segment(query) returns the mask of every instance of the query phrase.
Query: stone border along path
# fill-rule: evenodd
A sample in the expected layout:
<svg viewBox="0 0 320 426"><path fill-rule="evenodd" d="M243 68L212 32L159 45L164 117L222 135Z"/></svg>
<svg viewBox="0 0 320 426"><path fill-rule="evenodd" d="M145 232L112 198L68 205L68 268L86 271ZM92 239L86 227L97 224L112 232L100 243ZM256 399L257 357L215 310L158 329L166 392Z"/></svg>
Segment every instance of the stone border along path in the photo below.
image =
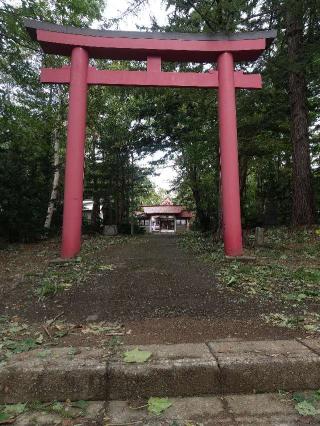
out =
<svg viewBox="0 0 320 426"><path fill-rule="evenodd" d="M241 341L229 339L216 341L204 344L151 345L138 347L153 353L151 359L144 364L128 364L123 361L122 354L125 350L130 350L134 347L121 347L121 353L107 358L103 349L87 348L54 348L44 351L40 349L15 355L4 365L0 366L0 404L22 402L38 400L44 402L56 400L120 400L146 398L151 396L184 397L207 395L249 394L254 393L318 389L320 385L320 339L310 339L267 341Z"/></svg>
<svg viewBox="0 0 320 426"><path fill-rule="evenodd" d="M302 422L302 418L296 411L292 402L287 398L281 397L277 394L258 394L254 395L230 395L221 397L213 396L198 397L170 398L172 406L159 416L148 414L146 409L142 410L132 409L135 405L131 402L123 401L110 401L106 406L106 416L108 420L105 425L170 426L173 424L180 426L188 424L192 425L211 426L217 426L221 425L226 426L246 426L250 425L255 426L301 426L305 424L316 426L320 423L315 419L308 418L308 423Z"/></svg>
<svg viewBox="0 0 320 426"><path fill-rule="evenodd" d="M256 425L263 426L301 426L302 424L319 425L318 419L302 419L294 408L294 404L288 397L277 394L259 394L255 395L229 395L221 397L213 396L177 398L169 398L172 405L159 416L148 413L146 407L141 405L141 401L112 401L108 402L98 401L88 403L85 413L80 417L67 420L55 413L35 412L25 412L17 418L14 425L19 426L77 425L82 426L123 426L127 425L148 426L171 426L175 424L179 426L185 425L224 426Z"/></svg>

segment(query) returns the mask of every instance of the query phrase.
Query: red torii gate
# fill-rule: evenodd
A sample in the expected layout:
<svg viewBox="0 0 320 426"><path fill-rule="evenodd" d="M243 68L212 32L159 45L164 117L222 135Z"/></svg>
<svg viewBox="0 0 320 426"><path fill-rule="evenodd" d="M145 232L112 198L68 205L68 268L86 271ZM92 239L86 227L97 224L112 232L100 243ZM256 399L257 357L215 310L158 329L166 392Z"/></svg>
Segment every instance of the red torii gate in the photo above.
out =
<svg viewBox="0 0 320 426"><path fill-rule="evenodd" d="M71 56L71 65L58 69L42 68L41 73L41 83L69 84L69 101L64 201L62 245L61 258L72 258L81 250L84 152L86 120L87 88L91 84L122 86L194 88L218 88L218 98L223 221L225 254L232 256L239 256L243 254L240 200L235 88L258 89L262 87L261 75L257 74L246 74L234 71L234 61L255 61L272 42L276 35L275 31L262 31L230 34L210 34L106 31L62 26L34 20L26 20L25 25L33 40L38 41L45 53ZM89 58L147 61L147 71L118 71L98 70L89 66ZM211 63L217 61L218 71L199 73L161 72L161 61Z"/></svg>

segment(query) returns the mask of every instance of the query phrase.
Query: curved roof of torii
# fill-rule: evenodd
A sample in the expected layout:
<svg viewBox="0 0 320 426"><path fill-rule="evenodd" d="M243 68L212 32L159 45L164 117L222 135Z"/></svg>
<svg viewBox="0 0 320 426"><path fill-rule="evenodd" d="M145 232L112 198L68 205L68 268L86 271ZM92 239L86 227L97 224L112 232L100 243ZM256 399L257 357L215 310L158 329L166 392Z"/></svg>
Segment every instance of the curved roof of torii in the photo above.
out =
<svg viewBox="0 0 320 426"><path fill-rule="evenodd" d="M269 47L276 36L276 31L263 31L231 33L187 33L165 32L141 32L119 31L100 30L57 25L46 22L33 20L25 20L25 25L32 39L39 42L44 52L54 54L69 56L74 47L81 46L88 50L90 57L97 58L132 60L146 60L148 56L160 56L164 61L211 62L215 61L220 53L227 51L232 52L236 61L251 61L257 59L264 50Z"/></svg>

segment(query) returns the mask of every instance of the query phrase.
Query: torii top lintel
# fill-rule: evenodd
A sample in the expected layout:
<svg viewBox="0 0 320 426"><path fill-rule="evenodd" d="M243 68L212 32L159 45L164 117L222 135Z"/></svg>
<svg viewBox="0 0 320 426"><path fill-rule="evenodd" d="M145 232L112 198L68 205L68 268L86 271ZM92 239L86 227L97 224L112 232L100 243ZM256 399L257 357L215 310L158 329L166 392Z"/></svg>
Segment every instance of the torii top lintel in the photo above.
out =
<svg viewBox="0 0 320 426"><path fill-rule="evenodd" d="M276 31L266 31L246 32L229 34L221 33L208 34L202 33L144 32L111 31L79 28L68 26L63 26L35 20L25 20L25 25L33 40L38 41L45 53L70 56L74 47L84 47L91 58L99 58L123 60L146 60L148 56L158 56L164 61L191 62L214 62L222 52L232 52L235 61L255 61L272 42L276 35Z"/></svg>

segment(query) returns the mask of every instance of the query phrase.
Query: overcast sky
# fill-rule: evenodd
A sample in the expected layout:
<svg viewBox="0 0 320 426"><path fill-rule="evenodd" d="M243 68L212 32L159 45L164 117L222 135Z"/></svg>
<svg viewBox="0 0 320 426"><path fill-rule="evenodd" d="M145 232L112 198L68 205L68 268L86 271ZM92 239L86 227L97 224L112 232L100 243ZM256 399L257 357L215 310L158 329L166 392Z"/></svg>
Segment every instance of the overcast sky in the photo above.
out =
<svg viewBox="0 0 320 426"><path fill-rule="evenodd" d="M137 30L139 26L150 26L151 22L151 16L155 17L158 23L162 25L167 22L167 13L165 8L163 5L161 0L148 0L142 8L138 12L136 17L132 15L121 21L118 28L120 30ZM123 12L127 10L130 1L126 0L105 0L106 6L105 13L104 15L109 19L121 16Z"/></svg>
<svg viewBox="0 0 320 426"><path fill-rule="evenodd" d="M137 14L137 16L132 15L123 20L119 23L118 30L129 30L133 31L138 29L138 27L144 26L149 27L151 24L151 17L156 17L157 22L162 25L167 24L167 12L164 7L161 0L149 0L147 5L142 8ZM167 161L166 166L159 166L158 172L159 176L150 176L151 181L159 188L162 188L168 190L171 186L171 180L176 177L176 173L173 167L173 163L168 161ZM106 8L104 16L108 19L110 19L121 16L128 6L129 1L125 0L106 0ZM160 159L163 154L160 151L155 154L142 161L138 162L141 166L147 166L149 161Z"/></svg>

